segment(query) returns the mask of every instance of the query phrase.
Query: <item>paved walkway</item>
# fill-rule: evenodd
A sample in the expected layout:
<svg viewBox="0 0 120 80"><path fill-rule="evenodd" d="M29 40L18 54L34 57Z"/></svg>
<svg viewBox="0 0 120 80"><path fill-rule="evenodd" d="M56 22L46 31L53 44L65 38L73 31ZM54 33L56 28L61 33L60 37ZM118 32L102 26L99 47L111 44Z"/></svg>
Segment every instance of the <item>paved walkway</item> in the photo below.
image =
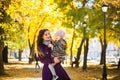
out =
<svg viewBox="0 0 120 80"><path fill-rule="evenodd" d="M6 64L5 67L5 72L9 75L1 77L0 76L0 80L43 80L41 79L42 73L42 67L44 65L39 62L40 68L36 70L40 71L37 73L35 69L35 63L31 64L30 63L29 65L27 60L22 60L20 63L18 60L10 59L9 62L9 64ZM93 73L93 76L92 76L93 78L88 79L89 77L87 77L91 75L88 73L92 73L94 72L87 71L89 72L83 72L82 69L78 68L72 68L67 66L70 66L67 62L65 66L64 64L63 66L68 74L70 76L71 80L81 80L79 79L83 80L99 80L99 78L95 78L93 77L95 75ZM102 74L99 74L96 76L100 75ZM81 79L82 78L84 79Z"/></svg>

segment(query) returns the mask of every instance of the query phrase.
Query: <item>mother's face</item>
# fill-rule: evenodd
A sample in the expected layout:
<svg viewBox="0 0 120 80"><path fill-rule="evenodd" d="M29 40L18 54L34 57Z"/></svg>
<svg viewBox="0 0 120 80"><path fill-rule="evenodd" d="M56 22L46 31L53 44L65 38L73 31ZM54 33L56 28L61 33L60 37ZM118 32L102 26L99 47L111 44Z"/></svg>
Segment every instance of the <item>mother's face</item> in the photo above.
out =
<svg viewBox="0 0 120 80"><path fill-rule="evenodd" d="M51 40L51 36L49 31L45 31L43 36L43 40Z"/></svg>

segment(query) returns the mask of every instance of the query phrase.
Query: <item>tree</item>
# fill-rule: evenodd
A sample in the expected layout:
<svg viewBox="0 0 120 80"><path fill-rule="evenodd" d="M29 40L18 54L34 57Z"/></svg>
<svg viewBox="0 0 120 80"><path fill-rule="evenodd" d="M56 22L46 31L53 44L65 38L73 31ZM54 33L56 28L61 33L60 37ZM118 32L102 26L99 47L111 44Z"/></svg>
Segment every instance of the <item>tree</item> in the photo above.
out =
<svg viewBox="0 0 120 80"><path fill-rule="evenodd" d="M4 32L4 27L1 25L0 26L0 75L6 74L5 73L3 63L2 53L4 46L4 34L3 36ZM5 22L6 13L5 12L4 8L6 7L7 8L9 4L9 0L4 1L5 0L3 0L1 1L0 2L0 24L3 24L1 23Z"/></svg>
<svg viewBox="0 0 120 80"><path fill-rule="evenodd" d="M76 40L73 40L77 37L75 35L76 31L76 27L79 26L79 21L81 21L82 15L81 17L80 13L81 15L80 10L75 3L75 1L71 0L69 2L65 1L60 1L62 0L58 1L55 1L56 4L57 2L59 10L65 15L62 19L61 21L63 26L65 26L65 27L73 29L72 35L73 35L71 39L70 55L70 63L72 63L73 53L74 46L72 46L76 43L74 41ZM75 55L75 52L74 53Z"/></svg>
<svg viewBox="0 0 120 80"><path fill-rule="evenodd" d="M76 61L76 67L79 67L79 61L82 49L82 46L84 42L84 39L82 39L80 44L79 45L76 58L77 58Z"/></svg>
<svg viewBox="0 0 120 80"><path fill-rule="evenodd" d="M2 53L4 47L4 43L2 37L0 39L0 75L3 75L5 73L4 70L3 62ZM1 36L4 32L4 31L0 26L0 34Z"/></svg>
<svg viewBox="0 0 120 80"><path fill-rule="evenodd" d="M87 69L87 58L88 52L89 40L87 37L85 41L84 39L84 46L85 44L84 49L85 52L84 55L83 67L83 71L86 71Z"/></svg>
<svg viewBox="0 0 120 80"><path fill-rule="evenodd" d="M18 61L21 61L22 55L23 50L19 49L18 53L19 55L18 59L20 60Z"/></svg>
<svg viewBox="0 0 120 80"><path fill-rule="evenodd" d="M113 35L113 32L115 33L114 36L115 37L120 37L115 35L117 34L114 32L117 31L119 32L119 27L117 29L117 26L119 26L119 19L120 19L119 16L119 1L114 0L114 2L110 0L93 0L95 1L91 0L83 0L85 1L79 0L70 0L69 2L65 1L58 0L60 1L56 1L54 2L58 4L58 8L62 11L65 16L64 15L63 21L61 20L64 26L68 27L69 28L74 29L74 27L75 26L79 23L80 23L78 26L82 27L80 26L82 25L79 25L86 19L88 25L89 27L90 32L87 38L90 39L88 38L98 37L100 36L102 40L101 40L102 44L105 44L102 42L103 40L103 28L104 30L103 23L103 14L101 10L101 7L104 2L110 3L109 4L111 9L110 10L107 14L108 14L107 21L107 39L109 39L109 40L108 42L107 40L107 45L109 41L110 43L110 39L112 38L112 40L116 41L114 37L114 40L111 35ZM81 33L84 31L80 31L83 29L78 28L79 29L81 30L77 30L80 34ZM104 45L102 45L102 49L101 53L102 53L104 49L103 50ZM71 40L71 46L73 42ZM86 17L87 17L88 17L87 20ZM73 25L71 24L74 24L74 26ZM74 44L75 46L75 41ZM101 59L103 58L102 56ZM110 32L111 30L112 32Z"/></svg>
<svg viewBox="0 0 120 80"><path fill-rule="evenodd" d="M61 16L61 14L57 11L56 10L56 5L50 0L28 0L30 1L26 0L16 0L18 1L11 0L11 4L9 8L8 8L6 12L8 13L13 20L13 21L17 21L21 26L18 27L21 28L22 31L19 31L23 33L26 40L25 40L28 44L30 51L30 58L33 58L34 52L35 54L36 46L36 38L38 31L42 28L49 28L53 30L54 30L54 26L56 26L56 23L59 28L58 23L59 16ZM49 24L49 25L46 24L50 23ZM30 61L29 61L30 63L32 62ZM34 14L33 12L34 10ZM12 24L14 24L13 22ZM27 10L28 9L30 10Z"/></svg>
<svg viewBox="0 0 120 80"><path fill-rule="evenodd" d="M72 39L72 41L70 49L70 64L72 64L73 53L72 49L73 49L74 40L75 36L75 25L74 27Z"/></svg>
<svg viewBox="0 0 120 80"><path fill-rule="evenodd" d="M119 31L117 34L117 32L120 28L116 26L119 26L120 24L119 22L120 16L119 17L120 13L119 12L120 6L119 4L118 6L119 2L118 0L111 0L113 1L109 0L104 0L106 1L101 0L97 0L94 5L96 9L96 10L100 10L101 6L103 3L107 3L110 9L108 9L107 16L107 31L106 29L107 33L107 40L110 40L108 41L107 42L108 45L108 42L117 42L119 39L119 34L118 36ZM102 38L103 35L100 31L98 36L100 36L100 40L102 49L101 54L100 64L103 64L104 60L103 62L104 58L103 60L104 56L103 58L104 54L103 53L104 49L103 36ZM102 30L100 28L97 30ZM102 21L104 20L99 20Z"/></svg>

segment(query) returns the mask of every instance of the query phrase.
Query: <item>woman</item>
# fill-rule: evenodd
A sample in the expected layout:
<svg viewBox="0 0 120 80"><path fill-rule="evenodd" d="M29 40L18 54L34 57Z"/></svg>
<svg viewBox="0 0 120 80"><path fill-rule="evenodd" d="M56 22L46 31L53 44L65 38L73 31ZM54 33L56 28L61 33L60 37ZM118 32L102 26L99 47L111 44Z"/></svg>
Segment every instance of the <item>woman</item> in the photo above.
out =
<svg viewBox="0 0 120 80"><path fill-rule="evenodd" d="M51 47L50 49L47 45L51 43L51 37L50 33L48 29L43 29L41 30L40 30L38 35L37 42L37 49L39 56L39 60L44 64L42 72L42 80L52 80L53 78L52 74L48 67L49 64L54 63L58 63L54 66L57 76L58 74L58 79L56 80L70 80L69 76L67 74L61 65L59 59L56 57L52 58L51 55Z"/></svg>

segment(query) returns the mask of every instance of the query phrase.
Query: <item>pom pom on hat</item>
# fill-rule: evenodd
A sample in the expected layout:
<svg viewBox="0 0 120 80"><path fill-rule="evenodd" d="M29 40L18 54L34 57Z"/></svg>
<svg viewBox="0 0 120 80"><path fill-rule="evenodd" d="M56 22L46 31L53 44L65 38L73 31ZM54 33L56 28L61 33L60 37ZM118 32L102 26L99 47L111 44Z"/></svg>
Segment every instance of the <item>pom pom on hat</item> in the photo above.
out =
<svg viewBox="0 0 120 80"><path fill-rule="evenodd" d="M64 37L65 35L65 31L64 30L60 30L56 32L55 35L57 36Z"/></svg>

